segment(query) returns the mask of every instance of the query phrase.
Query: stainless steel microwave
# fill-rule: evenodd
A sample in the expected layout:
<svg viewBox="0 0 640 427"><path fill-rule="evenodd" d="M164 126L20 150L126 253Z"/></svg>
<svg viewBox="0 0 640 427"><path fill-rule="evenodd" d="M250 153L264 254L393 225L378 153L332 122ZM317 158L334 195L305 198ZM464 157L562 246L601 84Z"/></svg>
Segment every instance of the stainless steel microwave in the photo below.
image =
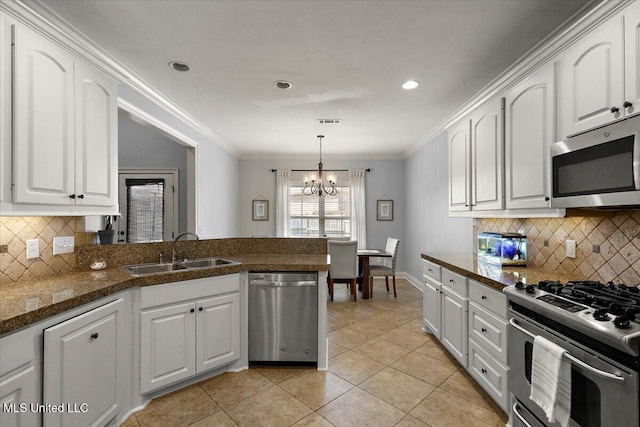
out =
<svg viewBox="0 0 640 427"><path fill-rule="evenodd" d="M609 208L640 207L640 115L632 118L584 133L553 144L550 149L551 155L552 194L551 205L557 208Z"/></svg>

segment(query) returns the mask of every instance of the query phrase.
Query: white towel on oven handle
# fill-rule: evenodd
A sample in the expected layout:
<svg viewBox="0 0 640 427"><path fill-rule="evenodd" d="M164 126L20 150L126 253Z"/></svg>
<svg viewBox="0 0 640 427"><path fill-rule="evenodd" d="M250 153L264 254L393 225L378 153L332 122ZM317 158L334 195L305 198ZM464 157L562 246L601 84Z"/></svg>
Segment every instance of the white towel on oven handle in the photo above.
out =
<svg viewBox="0 0 640 427"><path fill-rule="evenodd" d="M531 392L530 399L541 407L545 412L550 422L557 422L564 427L568 426L571 412L571 363L567 358L563 357L566 351L556 344L540 336L536 336L534 340L532 363L531 386Z"/></svg>

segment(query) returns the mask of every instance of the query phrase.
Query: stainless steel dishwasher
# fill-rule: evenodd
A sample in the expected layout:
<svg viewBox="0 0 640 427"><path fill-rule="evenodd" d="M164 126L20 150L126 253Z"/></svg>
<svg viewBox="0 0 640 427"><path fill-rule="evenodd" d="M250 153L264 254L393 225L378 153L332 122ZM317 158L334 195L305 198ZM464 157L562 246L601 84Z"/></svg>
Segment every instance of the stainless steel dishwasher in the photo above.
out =
<svg viewBox="0 0 640 427"><path fill-rule="evenodd" d="M249 362L298 362L317 363L318 357L318 302L317 273L269 273L249 272Z"/></svg>

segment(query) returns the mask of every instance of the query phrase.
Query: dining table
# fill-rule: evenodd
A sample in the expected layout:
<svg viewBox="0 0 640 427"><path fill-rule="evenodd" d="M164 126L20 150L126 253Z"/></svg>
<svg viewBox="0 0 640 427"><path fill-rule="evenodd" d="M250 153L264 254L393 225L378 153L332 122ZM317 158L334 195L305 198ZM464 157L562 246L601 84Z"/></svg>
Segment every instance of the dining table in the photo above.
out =
<svg viewBox="0 0 640 427"><path fill-rule="evenodd" d="M362 279L362 299L370 299L369 292L372 278L370 276L370 257L376 257L391 258L392 254L388 253L384 250L380 249L359 249L357 253L359 269L359 274Z"/></svg>

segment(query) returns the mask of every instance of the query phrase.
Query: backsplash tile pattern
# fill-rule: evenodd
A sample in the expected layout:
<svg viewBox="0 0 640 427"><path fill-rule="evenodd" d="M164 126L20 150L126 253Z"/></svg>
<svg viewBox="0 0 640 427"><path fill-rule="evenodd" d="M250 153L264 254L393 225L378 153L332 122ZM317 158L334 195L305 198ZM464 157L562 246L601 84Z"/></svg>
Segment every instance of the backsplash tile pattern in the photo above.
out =
<svg viewBox="0 0 640 427"><path fill-rule="evenodd" d="M619 211L607 216L572 216L565 218L530 218L524 219L504 218L478 219L474 220L474 249L476 245L477 234L482 231L505 232L517 232L522 229L527 236L528 250L528 263L552 271L557 271L579 279L597 280L606 282L611 281L634 285L640 285L640 211ZM565 243L567 239L576 240L576 258L566 258ZM594 246L599 246L599 254L594 250Z"/></svg>
<svg viewBox="0 0 640 427"><path fill-rule="evenodd" d="M95 233L84 233L84 217L0 217L0 247L6 246L6 251L0 251L0 283L5 284L27 279L44 277L75 270L75 253L53 255L53 237L74 236L76 246L92 242ZM26 260L26 239L39 239L40 257L35 259Z"/></svg>

